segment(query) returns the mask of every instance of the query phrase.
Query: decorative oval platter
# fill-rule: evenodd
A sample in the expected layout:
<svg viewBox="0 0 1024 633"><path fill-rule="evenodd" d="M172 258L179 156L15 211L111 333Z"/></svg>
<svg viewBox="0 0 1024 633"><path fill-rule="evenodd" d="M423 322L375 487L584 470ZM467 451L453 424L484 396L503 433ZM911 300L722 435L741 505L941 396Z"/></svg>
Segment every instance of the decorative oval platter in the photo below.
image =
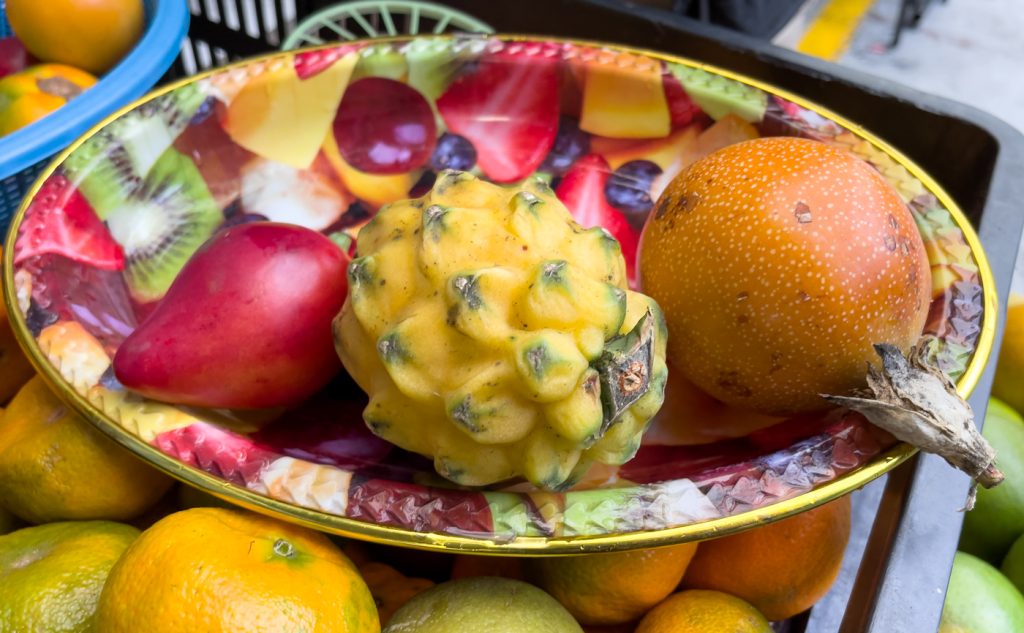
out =
<svg viewBox="0 0 1024 633"><path fill-rule="evenodd" d="M300 224L340 239L358 240L358 231L383 204L424 194L444 167L467 169L493 182L510 183L533 177L547 181L582 225L602 224L619 240L631 266L646 213L672 177L691 162L725 145L761 136L796 135L845 148L873 165L902 195L917 222L932 268L933 298L925 332L936 337L935 359L966 395L978 380L993 345L995 290L983 251L966 218L936 183L897 151L855 125L806 100L726 71L666 55L596 43L500 36L374 40L281 53L228 66L158 90L98 126L57 159L39 180L13 223L4 254L5 299L18 337L48 381L92 423L154 466L234 503L336 533L398 545L500 554L563 554L654 546L721 535L806 510L856 489L907 459L914 451L851 412L773 420L729 411L678 378L670 378L665 404L635 458L620 467L595 466L572 489L549 493L519 482L463 489L436 476L429 459L403 451L372 435L360 417L367 399L344 375L297 409L262 411L200 410L144 399L120 386L110 366L116 349L161 298L191 253L221 227L257 218Z"/></svg>

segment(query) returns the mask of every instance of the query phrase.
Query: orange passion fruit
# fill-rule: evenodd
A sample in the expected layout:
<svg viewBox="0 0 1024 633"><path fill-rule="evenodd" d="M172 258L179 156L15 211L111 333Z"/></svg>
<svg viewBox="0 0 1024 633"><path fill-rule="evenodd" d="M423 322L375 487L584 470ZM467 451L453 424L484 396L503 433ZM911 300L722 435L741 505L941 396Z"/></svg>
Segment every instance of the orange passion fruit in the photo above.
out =
<svg viewBox="0 0 1024 633"><path fill-rule="evenodd" d="M642 234L639 259L642 289L662 306L670 333L668 354L674 366L701 389L729 405L766 414L785 415L828 407L819 394L843 394L864 385L867 363L877 360L872 344L891 343L906 351L920 336L927 316L931 289L930 269L923 243L907 205L891 185L868 163L841 149L807 139L776 137L744 141L714 152L681 172L663 193Z"/></svg>

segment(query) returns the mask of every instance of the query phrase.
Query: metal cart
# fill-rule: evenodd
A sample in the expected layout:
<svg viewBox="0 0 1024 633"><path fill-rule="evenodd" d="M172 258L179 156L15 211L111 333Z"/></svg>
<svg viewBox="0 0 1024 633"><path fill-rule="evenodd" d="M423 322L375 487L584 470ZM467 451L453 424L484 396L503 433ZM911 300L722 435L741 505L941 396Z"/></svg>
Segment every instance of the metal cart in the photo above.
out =
<svg viewBox="0 0 1024 633"><path fill-rule="evenodd" d="M932 175L951 194L978 229L994 273L1000 298L1008 294L1024 220L1016 201L1024 199L1024 136L1003 122L969 106L917 92L887 81L772 46L765 42L659 9L614 0L520 0L514 1L448 0L445 4L475 16L502 32L549 35L614 42L683 55L742 73L809 98L857 122L900 149ZM881 480L855 493L853 534L841 575L831 593L807 613L785 624L786 631L813 633L922 633L936 631L963 516L959 511L967 494L968 479L934 456L919 456ZM312 0L188 0L193 17L190 32L170 76L181 76L235 59L277 48L301 18L332 2ZM993 361L970 399L980 422L984 415L995 365ZM1002 314L995 342L997 350L1002 338Z"/></svg>

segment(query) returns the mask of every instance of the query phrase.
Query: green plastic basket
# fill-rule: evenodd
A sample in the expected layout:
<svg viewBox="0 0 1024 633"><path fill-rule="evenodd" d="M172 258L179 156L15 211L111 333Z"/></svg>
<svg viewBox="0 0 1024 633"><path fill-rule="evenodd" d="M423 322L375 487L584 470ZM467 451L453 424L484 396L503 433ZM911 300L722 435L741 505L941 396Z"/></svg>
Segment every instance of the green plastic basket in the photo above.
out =
<svg viewBox="0 0 1024 633"><path fill-rule="evenodd" d="M494 33L493 29L487 24L463 12L432 3L408 0L363 0L332 5L304 19L284 41L282 48L287 50L339 40L354 40L372 37L411 35L426 33L438 34L455 31L471 33Z"/></svg>

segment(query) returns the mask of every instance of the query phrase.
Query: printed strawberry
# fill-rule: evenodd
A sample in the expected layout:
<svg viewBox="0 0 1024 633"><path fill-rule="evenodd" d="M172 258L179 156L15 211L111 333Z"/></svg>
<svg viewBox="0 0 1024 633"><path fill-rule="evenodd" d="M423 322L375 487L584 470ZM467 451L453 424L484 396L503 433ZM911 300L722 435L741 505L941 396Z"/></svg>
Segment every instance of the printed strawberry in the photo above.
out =
<svg viewBox="0 0 1024 633"><path fill-rule="evenodd" d="M672 73L665 71L662 76L664 90L669 109L671 123L673 127L689 125L694 119L702 114L700 107L689 97L680 81Z"/></svg>
<svg viewBox="0 0 1024 633"><path fill-rule="evenodd" d="M537 54L531 47L541 44L524 43L506 46L502 51L484 56L476 70L457 78L436 101L438 111L449 131L468 139L477 151L478 165L487 177L496 182L513 182L521 180L537 169L551 148L557 132L559 111L557 57Z"/></svg>
<svg viewBox="0 0 1024 633"><path fill-rule="evenodd" d="M22 223L15 247L15 263L19 264L29 258L48 253L59 254L72 260L107 270L123 270L125 263L124 254L120 245L114 241L103 222L99 219L86 199L63 175L54 175L47 180L34 198Z"/></svg>
<svg viewBox="0 0 1024 633"><path fill-rule="evenodd" d="M765 116L761 123L763 136L773 132L780 132L784 135L802 136L816 140L831 140L843 132L842 128L832 121L823 116L777 96L773 96L768 101ZM770 115L775 120L773 125L773 121L768 121Z"/></svg>
<svg viewBox="0 0 1024 633"><path fill-rule="evenodd" d="M640 233L632 227L624 215L610 204L605 195L606 186L613 173L604 158L596 154L589 154L578 161L564 176L556 189L556 195L566 206L576 221L585 228L601 225L619 242L627 267L627 272L631 287L636 287L636 273L635 269L637 249Z"/></svg>
<svg viewBox="0 0 1024 633"><path fill-rule="evenodd" d="M379 479L355 480L350 489L346 514L349 518L378 524L393 525L415 531L434 532L448 532L483 535L491 533L494 528L491 506L485 494L477 491L442 488L434 488Z"/></svg>
<svg viewBox="0 0 1024 633"><path fill-rule="evenodd" d="M350 470L363 466L379 464L395 447L372 433L362 419L362 412L366 404L366 399L348 399L336 396L332 390L337 389L342 380L336 380L330 388L310 399L252 435L252 439L257 443L283 455L316 463L335 466Z"/></svg>
<svg viewBox="0 0 1024 633"><path fill-rule="evenodd" d="M246 437L204 422L197 423L162 433L155 437L153 442L160 451L182 462L243 487L257 481L262 470L279 456Z"/></svg>
<svg viewBox="0 0 1024 633"><path fill-rule="evenodd" d="M360 49L355 45L348 44L326 49L315 50L299 53L294 56L293 64L298 78L304 80L318 74L349 53Z"/></svg>

